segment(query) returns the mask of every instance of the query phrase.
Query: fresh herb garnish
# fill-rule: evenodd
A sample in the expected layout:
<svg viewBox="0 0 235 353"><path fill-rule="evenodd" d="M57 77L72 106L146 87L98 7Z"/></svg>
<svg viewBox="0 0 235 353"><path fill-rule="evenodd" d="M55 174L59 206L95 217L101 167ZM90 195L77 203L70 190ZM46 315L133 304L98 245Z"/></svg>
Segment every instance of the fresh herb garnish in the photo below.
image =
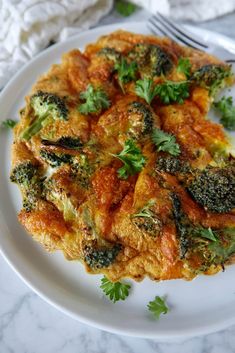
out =
<svg viewBox="0 0 235 353"><path fill-rule="evenodd" d="M13 129L16 125L17 123L18 122L12 119L7 119L1 123L0 127L4 129Z"/></svg>
<svg viewBox="0 0 235 353"><path fill-rule="evenodd" d="M119 159L125 164L120 168L118 169L118 173L119 177L123 179L127 179L130 175L133 175L141 171L146 162L146 159L142 153L141 149L139 149L136 145L133 140L130 139L125 142L124 149L118 154L114 154L112 155Z"/></svg>
<svg viewBox="0 0 235 353"><path fill-rule="evenodd" d="M222 230L222 238L218 237L217 241L212 241L214 242L210 243L208 247L212 254L212 260L218 263L223 264L231 255L235 253L235 228L226 228Z"/></svg>
<svg viewBox="0 0 235 353"><path fill-rule="evenodd" d="M106 92L99 88L95 89L90 83L87 87L86 91L81 92L80 95L80 99L85 101L85 103L80 104L78 108L79 112L86 115L90 113L97 113L101 111L102 109L106 109L110 106L110 102Z"/></svg>
<svg viewBox="0 0 235 353"><path fill-rule="evenodd" d="M157 151L162 151L167 152L174 156L178 156L180 153L180 147L178 143L177 144L176 139L174 135L167 133L157 128L153 130L152 139L153 143L156 145L157 149Z"/></svg>
<svg viewBox="0 0 235 353"><path fill-rule="evenodd" d="M101 280L101 284L100 287L103 291L109 298L109 299L115 303L116 302L120 300L124 300L128 297L131 286L129 284L125 284L120 282L116 282L114 283L110 281L104 276Z"/></svg>
<svg viewBox="0 0 235 353"><path fill-rule="evenodd" d="M152 104L151 103L156 94L154 85L153 84L153 80L145 77L146 78L136 81L135 92L138 96L144 99L145 99L148 104Z"/></svg>
<svg viewBox="0 0 235 353"><path fill-rule="evenodd" d="M126 17L130 16L136 9L136 5L133 4L128 2L129 1L120 0L116 0L115 7L117 12L123 16Z"/></svg>
<svg viewBox="0 0 235 353"><path fill-rule="evenodd" d="M214 242L218 241L218 238L215 232L209 227L210 228L199 228L195 229L196 236L197 235L198 235L202 237L210 240Z"/></svg>
<svg viewBox="0 0 235 353"><path fill-rule="evenodd" d="M156 296L154 300L149 302L149 303L147 306L149 311L153 314L156 319L160 319L159 318L161 314L166 314L169 310L165 302L165 299L159 296Z"/></svg>
<svg viewBox="0 0 235 353"><path fill-rule="evenodd" d="M221 117L220 121L223 125L223 126L229 130L234 130L235 128L235 107L233 104L233 99L230 95L230 97L225 97L224 95L221 99L213 104L216 109L221 113Z"/></svg>
<svg viewBox="0 0 235 353"><path fill-rule="evenodd" d="M154 88L155 95L159 96L159 97L164 104L169 104L173 102L176 102L180 104L183 104L184 100L189 97L189 82L187 81L178 81L180 82L170 81L168 80L160 84L157 84Z"/></svg>
<svg viewBox="0 0 235 353"><path fill-rule="evenodd" d="M191 64L188 58L185 58L181 57L180 59L179 57L177 68L177 72L182 73L188 78L190 77L191 73L190 74L191 68Z"/></svg>
<svg viewBox="0 0 235 353"><path fill-rule="evenodd" d="M136 62L132 61L129 65L125 58L122 57L120 61L116 63L115 63L114 67L117 71L118 77L118 82L124 94L125 92L125 90L123 84L127 83L135 79L136 76L137 66Z"/></svg>

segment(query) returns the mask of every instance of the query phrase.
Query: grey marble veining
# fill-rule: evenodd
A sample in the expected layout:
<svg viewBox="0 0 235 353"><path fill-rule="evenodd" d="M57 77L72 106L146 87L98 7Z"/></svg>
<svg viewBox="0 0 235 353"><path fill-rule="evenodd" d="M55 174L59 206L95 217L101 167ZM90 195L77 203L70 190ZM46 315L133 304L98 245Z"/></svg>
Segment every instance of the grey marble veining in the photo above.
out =
<svg viewBox="0 0 235 353"><path fill-rule="evenodd" d="M0 353L112 353L235 353L235 326L229 328L223 331L205 336L194 338L179 342L170 342L160 343L153 340L149 340L125 337L112 334L84 325L66 316L55 309L45 302L30 290L17 276L6 263L2 257L0 257ZM235 13L216 20L205 23L201 23L200 26L223 33L235 38ZM144 20L150 15L143 11L138 11L136 14L123 21L134 21ZM102 24L114 23L124 20L114 12L103 20Z"/></svg>

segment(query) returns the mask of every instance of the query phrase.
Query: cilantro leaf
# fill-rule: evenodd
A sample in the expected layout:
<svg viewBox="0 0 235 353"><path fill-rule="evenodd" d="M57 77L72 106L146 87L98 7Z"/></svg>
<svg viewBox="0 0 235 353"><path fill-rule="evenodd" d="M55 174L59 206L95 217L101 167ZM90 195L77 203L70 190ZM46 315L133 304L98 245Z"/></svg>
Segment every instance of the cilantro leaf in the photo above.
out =
<svg viewBox="0 0 235 353"><path fill-rule="evenodd" d="M170 81L168 80L163 83L159 84L156 85L154 89L155 95L159 96L159 97L164 104L169 104L173 102L176 102L180 104L183 104L184 100L189 97L189 85L188 81L178 81L180 82Z"/></svg>
<svg viewBox="0 0 235 353"><path fill-rule="evenodd" d="M0 128L9 129L13 129L17 123L18 122L12 119L6 119L6 120L2 122L0 126L2 127Z"/></svg>
<svg viewBox="0 0 235 353"><path fill-rule="evenodd" d="M209 227L210 228L197 228L195 231L196 234L201 236L202 237L210 240L214 242L218 241L218 238L216 233Z"/></svg>
<svg viewBox="0 0 235 353"><path fill-rule="evenodd" d="M135 92L137 95L146 100L146 102L150 105L152 101L156 94L155 91L153 84L153 80L145 77L146 78L136 81Z"/></svg>
<svg viewBox="0 0 235 353"><path fill-rule="evenodd" d="M154 316L158 320L161 314L166 314L169 310L165 302L165 299L160 297L161 296L156 296L154 300L149 302L149 304L147 306L149 310Z"/></svg>
<svg viewBox="0 0 235 353"><path fill-rule="evenodd" d="M182 73L188 78L189 78L191 74L190 70L191 72L191 64L188 58L185 58L181 57L180 59L179 57L177 68L177 72Z"/></svg>
<svg viewBox="0 0 235 353"><path fill-rule="evenodd" d="M136 9L136 5L133 4L123 0L116 0L115 7L116 11L123 16L126 17L130 16Z"/></svg>
<svg viewBox="0 0 235 353"><path fill-rule="evenodd" d="M223 126L229 130L235 130L235 107L233 104L233 99L231 96L226 98L224 95L219 101L214 103L214 107L221 113L221 117L220 121L223 125Z"/></svg>
<svg viewBox="0 0 235 353"><path fill-rule="evenodd" d="M102 109L106 109L110 106L110 102L106 92L101 89L95 89L90 83L87 87L86 91L81 92L80 95L80 99L85 101L85 103L80 104L79 109L78 107L79 112L86 115L90 113L97 113L101 111Z"/></svg>
<svg viewBox="0 0 235 353"><path fill-rule="evenodd" d="M101 283L100 287L107 296L108 296L110 300L114 302L114 303L120 300L124 300L128 297L131 286L129 284L125 284L120 282L114 282L116 283L110 282L105 276L101 279Z"/></svg>
<svg viewBox="0 0 235 353"><path fill-rule="evenodd" d="M124 164L120 169L119 167L118 173L119 177L123 179L127 179L130 175L133 175L141 171L146 162L146 159L142 153L141 149L139 149L136 145L133 140L130 139L125 142L124 149L118 154L112 154L112 155L121 160Z"/></svg>
<svg viewBox="0 0 235 353"><path fill-rule="evenodd" d="M136 75L137 67L137 63L133 61L129 65L125 58L122 57L120 61L116 63L115 63L114 67L117 71L118 75L118 82L124 94L125 92L124 88L123 84L124 84L131 81L135 79Z"/></svg>
<svg viewBox="0 0 235 353"><path fill-rule="evenodd" d="M152 136L152 140L153 142L156 146L157 147L157 151L162 151L167 152L174 156L178 156L181 153L179 144L176 141L176 139L174 135L167 133L161 130L156 128L157 129L154 129Z"/></svg>

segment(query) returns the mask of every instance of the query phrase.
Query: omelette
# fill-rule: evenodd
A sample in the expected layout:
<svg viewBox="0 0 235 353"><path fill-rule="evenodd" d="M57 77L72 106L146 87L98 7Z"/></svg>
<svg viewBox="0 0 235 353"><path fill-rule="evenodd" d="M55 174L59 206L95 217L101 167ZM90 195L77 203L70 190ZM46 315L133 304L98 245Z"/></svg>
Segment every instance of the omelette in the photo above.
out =
<svg viewBox="0 0 235 353"><path fill-rule="evenodd" d="M48 72L40 77L25 100L25 105L20 112L20 120L14 129L14 142L12 146L12 166L10 179L19 186L22 196L22 208L18 216L19 221L31 236L50 252L61 250L67 260L79 260L90 274L102 273L113 282L128 277L140 282L145 276L156 281L182 278L188 281L201 274L212 275L224 269L227 264L232 264L235 252L235 167L232 148L222 125L210 121L208 113L215 98L222 88L233 84L234 79L230 65L206 53L179 45L171 40L150 35L141 35L123 31L117 31L99 38L97 42L88 45L83 53L75 49L63 55L61 63L52 66Z"/></svg>

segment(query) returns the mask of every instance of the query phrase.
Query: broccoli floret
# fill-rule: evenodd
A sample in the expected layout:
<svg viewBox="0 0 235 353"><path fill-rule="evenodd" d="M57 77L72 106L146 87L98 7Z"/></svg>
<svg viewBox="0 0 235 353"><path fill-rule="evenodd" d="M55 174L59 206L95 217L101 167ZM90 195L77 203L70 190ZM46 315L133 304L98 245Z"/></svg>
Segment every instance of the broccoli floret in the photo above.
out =
<svg viewBox="0 0 235 353"><path fill-rule="evenodd" d="M40 152L40 157L48 164L52 167L59 167L63 164L72 164L73 160L74 157L72 155L63 153L61 152L55 152L49 151L45 149L42 149Z"/></svg>
<svg viewBox="0 0 235 353"><path fill-rule="evenodd" d="M42 195L44 177L43 179L40 175L38 166L34 165L29 161L21 163L13 169L10 178L11 181L16 183L20 186L23 197L23 208L28 212L35 208L37 203L38 199L40 199Z"/></svg>
<svg viewBox="0 0 235 353"><path fill-rule="evenodd" d="M138 138L136 139L146 136L146 135L151 133L153 128L153 116L151 110L145 104L140 102L135 101L130 104L130 107L128 111L130 113L131 113L129 120L130 124L128 132L131 136L129 137ZM133 115L133 120L132 117L132 113Z"/></svg>
<svg viewBox="0 0 235 353"><path fill-rule="evenodd" d="M210 64L202 67L197 70L193 73L191 77L191 81L196 84L209 90L210 95L214 96L215 95L216 95L219 90L224 87L226 83L226 79L233 76L232 75L231 66L224 66L218 65Z"/></svg>
<svg viewBox="0 0 235 353"><path fill-rule="evenodd" d="M157 161L157 169L174 175L175 174L180 173L184 174L190 172L190 167L188 163L181 160L177 158L169 156L164 156L166 157L160 156Z"/></svg>
<svg viewBox="0 0 235 353"><path fill-rule="evenodd" d="M155 203L155 200L150 200L139 212L132 215L131 216L132 223L142 232L153 237L155 237L159 234L161 230L162 224L160 220L157 216L152 207Z"/></svg>
<svg viewBox="0 0 235 353"><path fill-rule="evenodd" d="M61 98L54 94L49 93L45 92L39 91L30 98L30 104L34 111L35 117L34 121L23 131L21 135L22 139L29 140L33 136L38 133L41 129L51 122L59 119L62 120L68 120L68 110L65 103L64 99Z"/></svg>
<svg viewBox="0 0 235 353"><path fill-rule="evenodd" d="M61 186L57 184L55 179L51 178L49 179L48 179L44 185L44 195L46 199L54 204L63 214L65 221L70 221L75 219L77 215L77 211L74 205L73 205L70 193L66 192Z"/></svg>
<svg viewBox="0 0 235 353"><path fill-rule="evenodd" d="M119 244L114 244L116 245L109 244L109 246L97 246L96 242L95 241L93 245L86 245L83 250L84 254L84 260L88 266L94 269L99 269L103 268L108 267L112 264L113 264L117 256L121 249L121 245Z"/></svg>
<svg viewBox="0 0 235 353"><path fill-rule="evenodd" d="M159 76L162 74L166 75L173 67L172 61L167 53L160 47L156 45L142 43L140 44L136 44L133 49L129 52L128 57L132 60L136 61L138 65L141 76L149 76L147 77Z"/></svg>
<svg viewBox="0 0 235 353"><path fill-rule="evenodd" d="M81 138L76 137L66 136L62 136L62 137L55 141L45 140L47 139L42 139L41 143L46 146L56 146L61 147L65 149L74 149L76 150L82 148L83 145L80 139Z"/></svg>
<svg viewBox="0 0 235 353"><path fill-rule="evenodd" d="M93 168L89 162L89 161L85 154L80 154L74 161L73 165L71 167L71 175L74 180L78 181L79 184L86 189L88 188L90 184L90 180L93 170Z"/></svg>
<svg viewBox="0 0 235 353"><path fill-rule="evenodd" d="M99 51L98 51L97 55L100 56L102 56L109 60L114 62L115 63L119 61L121 57L121 54L113 48L108 47L104 47L106 48L103 48Z"/></svg>
<svg viewBox="0 0 235 353"><path fill-rule="evenodd" d="M200 266L197 270L201 271L205 271L212 265L221 265L224 269L224 265L230 258L235 252L235 230L234 226L229 228L211 230L211 228L204 229L202 228L195 229L195 233L191 240L192 240L191 251L192 255L196 254L197 258L200 257ZM213 237L209 236L209 237L203 235L202 231L206 231L208 235L208 230L213 233Z"/></svg>
<svg viewBox="0 0 235 353"><path fill-rule="evenodd" d="M142 232L147 234L153 237L155 237L160 233L161 227L162 226L161 222L157 217L147 218L140 217L136 217L132 219L133 224Z"/></svg>
<svg viewBox="0 0 235 353"><path fill-rule="evenodd" d="M183 259L188 251L191 243L190 238L193 232L193 227L187 216L186 216L182 210L181 203L180 199L177 194L173 193L171 195L172 205L173 209L172 210L175 223L179 240L180 258Z"/></svg>
<svg viewBox="0 0 235 353"><path fill-rule="evenodd" d="M217 213L225 213L231 211L235 206L235 168L232 166L228 166L223 168L208 167L201 172L198 171L196 176L192 182L188 186L188 190L192 197L201 205L207 210Z"/></svg>
<svg viewBox="0 0 235 353"><path fill-rule="evenodd" d="M20 184L26 185L26 186L30 183L33 178L37 173L37 169L30 161L26 161L26 162L21 163L14 168L11 174L10 179L13 182Z"/></svg>

